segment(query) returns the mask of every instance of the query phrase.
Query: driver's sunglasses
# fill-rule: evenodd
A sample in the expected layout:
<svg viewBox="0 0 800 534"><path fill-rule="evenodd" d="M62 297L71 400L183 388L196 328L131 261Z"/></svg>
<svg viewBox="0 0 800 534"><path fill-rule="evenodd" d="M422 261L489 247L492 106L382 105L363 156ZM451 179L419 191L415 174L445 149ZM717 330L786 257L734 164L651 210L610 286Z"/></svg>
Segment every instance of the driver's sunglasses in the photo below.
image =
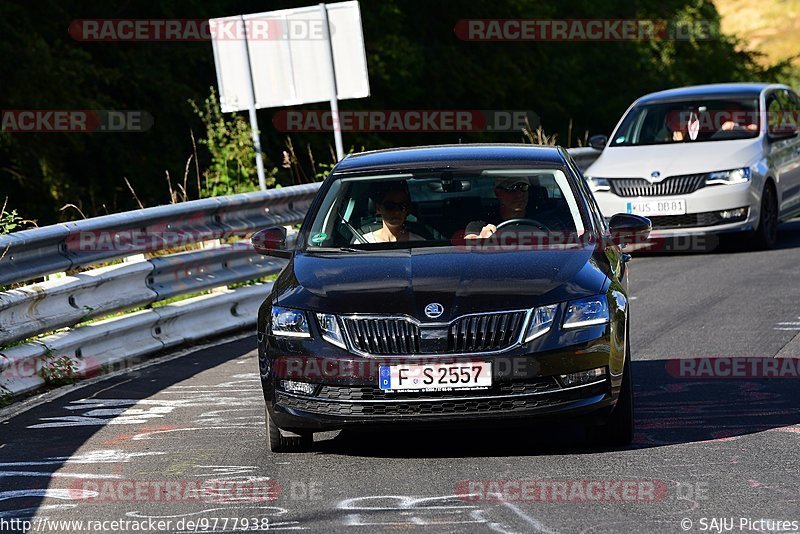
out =
<svg viewBox="0 0 800 534"><path fill-rule="evenodd" d="M513 192L520 191L527 192L530 188L530 183L525 183L519 182L521 183L516 183L510 186L498 186L498 188L508 192Z"/></svg>
<svg viewBox="0 0 800 534"><path fill-rule="evenodd" d="M405 210L409 207L407 203L396 203L391 201L387 201L381 204L383 208L390 211L401 210Z"/></svg>

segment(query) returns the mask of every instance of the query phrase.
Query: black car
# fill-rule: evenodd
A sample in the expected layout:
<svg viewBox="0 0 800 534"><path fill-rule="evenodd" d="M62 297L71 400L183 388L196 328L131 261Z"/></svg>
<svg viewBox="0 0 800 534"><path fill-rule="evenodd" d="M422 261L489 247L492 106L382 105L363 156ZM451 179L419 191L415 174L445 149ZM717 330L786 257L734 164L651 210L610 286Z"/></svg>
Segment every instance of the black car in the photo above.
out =
<svg viewBox="0 0 800 534"><path fill-rule="evenodd" d="M350 155L337 164L321 187L291 247L284 227L263 230L252 236L256 251L290 259L259 311L258 328L260 374L266 403L269 446L274 451L299 451L311 446L314 432L385 425L499 422L527 423L533 419L582 416L594 441L622 446L632 441L633 421L626 266L629 256L621 252L621 240L647 239L650 220L633 215L615 215L607 224L573 160L563 148L522 145L456 145L387 150Z"/></svg>

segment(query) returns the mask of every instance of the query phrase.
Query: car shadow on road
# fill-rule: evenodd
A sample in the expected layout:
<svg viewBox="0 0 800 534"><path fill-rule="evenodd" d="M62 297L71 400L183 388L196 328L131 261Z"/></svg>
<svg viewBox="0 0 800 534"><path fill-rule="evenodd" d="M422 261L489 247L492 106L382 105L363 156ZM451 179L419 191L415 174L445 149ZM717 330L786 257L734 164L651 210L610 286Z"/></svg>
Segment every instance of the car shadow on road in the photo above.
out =
<svg viewBox="0 0 800 534"><path fill-rule="evenodd" d="M635 257L654 257L709 254L758 253L763 251L753 250L747 236L740 233L727 233L727 234L687 237L679 237L668 239L651 240L649 249L643 249L632 251ZM773 250L783 250L800 248L800 217L779 226L777 243Z"/></svg>
<svg viewBox="0 0 800 534"><path fill-rule="evenodd" d="M678 373L674 360L645 360L633 362L636 429L634 440L627 450L682 444L700 444L705 442L734 440L741 436L768 431L800 432L800 391L797 378L744 378L740 379L674 376ZM479 424L471 424L468 428L446 429L411 429L370 433L343 432L335 437L315 442L314 449L318 454L359 455L373 457L457 457L552 455L605 452L586 442L582 425L568 420L561 423L533 423L511 428L485 428Z"/></svg>
<svg viewBox="0 0 800 534"><path fill-rule="evenodd" d="M114 465L126 462L124 449L130 448L131 428L136 428L137 432L162 430L172 428L159 423L159 414L154 412L152 422L118 426L119 432L113 440L103 443L104 449L81 455L80 452L95 434L113 424L116 417L139 401L149 398L200 373L255 350L255 331L252 336L197 350L178 358L140 369L135 369L91 383L80 384L76 387L68 386L56 392L61 395L50 398L42 397L43 402L19 413L0 424L0 520L31 518L37 514L44 498L57 499L64 507L77 506L73 503L82 497L78 485L59 488L55 481L81 481L73 475L54 479L56 473L68 465L83 467L84 476L91 477L97 465ZM149 358L156 362L160 354ZM111 406L101 406L108 401ZM19 530L11 527L11 533Z"/></svg>

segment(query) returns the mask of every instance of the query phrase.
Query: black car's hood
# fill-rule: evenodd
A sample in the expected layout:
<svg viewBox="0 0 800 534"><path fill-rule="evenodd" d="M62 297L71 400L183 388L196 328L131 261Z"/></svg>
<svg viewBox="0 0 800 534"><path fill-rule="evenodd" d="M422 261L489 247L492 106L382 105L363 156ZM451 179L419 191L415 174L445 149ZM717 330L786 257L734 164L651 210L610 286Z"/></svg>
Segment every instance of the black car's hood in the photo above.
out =
<svg viewBox="0 0 800 534"><path fill-rule="evenodd" d="M597 294L601 291L606 278L603 254L590 245L566 250L540 250L529 252L471 252L457 249L421 248L364 253L322 254L297 253L275 287L280 305L339 314L353 313L404 314L429 322L423 312L426 305L436 301L444 306L444 314L436 321L447 321L463 314L485 311L529 308L537 305L559 302Z"/></svg>

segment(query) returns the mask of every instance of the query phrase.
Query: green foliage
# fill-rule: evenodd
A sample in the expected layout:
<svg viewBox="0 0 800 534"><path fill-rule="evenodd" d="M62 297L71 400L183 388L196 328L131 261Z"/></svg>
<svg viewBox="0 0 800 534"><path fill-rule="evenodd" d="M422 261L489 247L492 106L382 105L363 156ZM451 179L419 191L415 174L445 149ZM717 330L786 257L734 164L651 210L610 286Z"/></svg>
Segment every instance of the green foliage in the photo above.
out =
<svg viewBox="0 0 800 534"><path fill-rule="evenodd" d="M200 118L205 129L205 137L199 139L199 143L207 148L211 158L209 166L204 172L204 186L201 191L201 196L219 196L258 190L259 186L255 158L255 153L250 124L240 115L234 113L227 119L222 113L215 89L211 87L210 96L205 99L201 108L192 99L189 102L196 115ZM278 169L273 167L266 177L266 186L273 186Z"/></svg>
<svg viewBox="0 0 800 534"><path fill-rule="evenodd" d="M330 173L335 166L335 163L322 163L317 165L316 166L315 181L323 181Z"/></svg>
<svg viewBox="0 0 800 534"><path fill-rule="evenodd" d="M299 158L295 150L291 137L287 137L285 141L285 149L283 152L283 159L282 166L290 172L292 185L324 180L335 166L335 155L331 146L327 147L330 153L331 162L327 163L322 162L318 162L314 156L311 144L306 144L306 149L307 163ZM355 151L352 147L346 155Z"/></svg>
<svg viewBox="0 0 800 534"><path fill-rule="evenodd" d="M0 387L0 408L10 405L13 399L12 393L1 386Z"/></svg>
<svg viewBox="0 0 800 534"><path fill-rule="evenodd" d="M43 365L39 371L39 376L44 380L46 385L53 387L74 383L78 377L78 371L77 364L67 356L57 357L46 356L43 361Z"/></svg>
<svg viewBox="0 0 800 534"><path fill-rule="evenodd" d="M152 4L94 2L88 7L77 0L39 0L34 8L22 2L0 2L0 55L25 68L4 68L0 90L4 109L143 110L154 117L154 126L143 133L0 133L0 198L10 195L18 212L47 224L74 217L74 211L58 211L71 202L89 217L137 208L131 189L147 207L173 201L177 196L163 184L166 169L172 177L185 176L187 155L194 154L189 131L203 131L197 168L207 170L205 177L184 184L183 199L256 189L255 164L248 121L240 116L220 113L216 97L208 97L207 88L215 83L214 57L208 42L91 43L74 40L66 30L79 12L89 11L98 19L151 18L206 19L253 11L252 6L239 0L187 0ZM409 0L371 0L360 3L372 95L366 99L340 101L340 110L526 110L539 115L541 127L564 146L574 146L588 134L608 133L631 102L647 92L685 85L737 81L798 83L800 77L785 64L767 64L740 39L719 33L707 39L587 42L470 42L460 40L453 30L460 19L652 19L717 28L721 19L711 0L563 0L451 0L420 3ZM292 132L300 161L286 149L285 134L272 125L273 114L285 110L258 110L265 159L283 164L270 165L269 178L276 186L310 182L323 177L335 159L330 155L331 132ZM367 149L460 142L520 142L521 132L343 132L345 145ZM272 0L268 10L308 5L299 0ZM309 110L327 110L327 103L302 106ZM193 109L186 101L199 102Z"/></svg>
<svg viewBox="0 0 800 534"><path fill-rule="evenodd" d="M25 222L18 214L16 210L7 211L5 202L0 210L0 235L7 234L17 230L21 229Z"/></svg>

